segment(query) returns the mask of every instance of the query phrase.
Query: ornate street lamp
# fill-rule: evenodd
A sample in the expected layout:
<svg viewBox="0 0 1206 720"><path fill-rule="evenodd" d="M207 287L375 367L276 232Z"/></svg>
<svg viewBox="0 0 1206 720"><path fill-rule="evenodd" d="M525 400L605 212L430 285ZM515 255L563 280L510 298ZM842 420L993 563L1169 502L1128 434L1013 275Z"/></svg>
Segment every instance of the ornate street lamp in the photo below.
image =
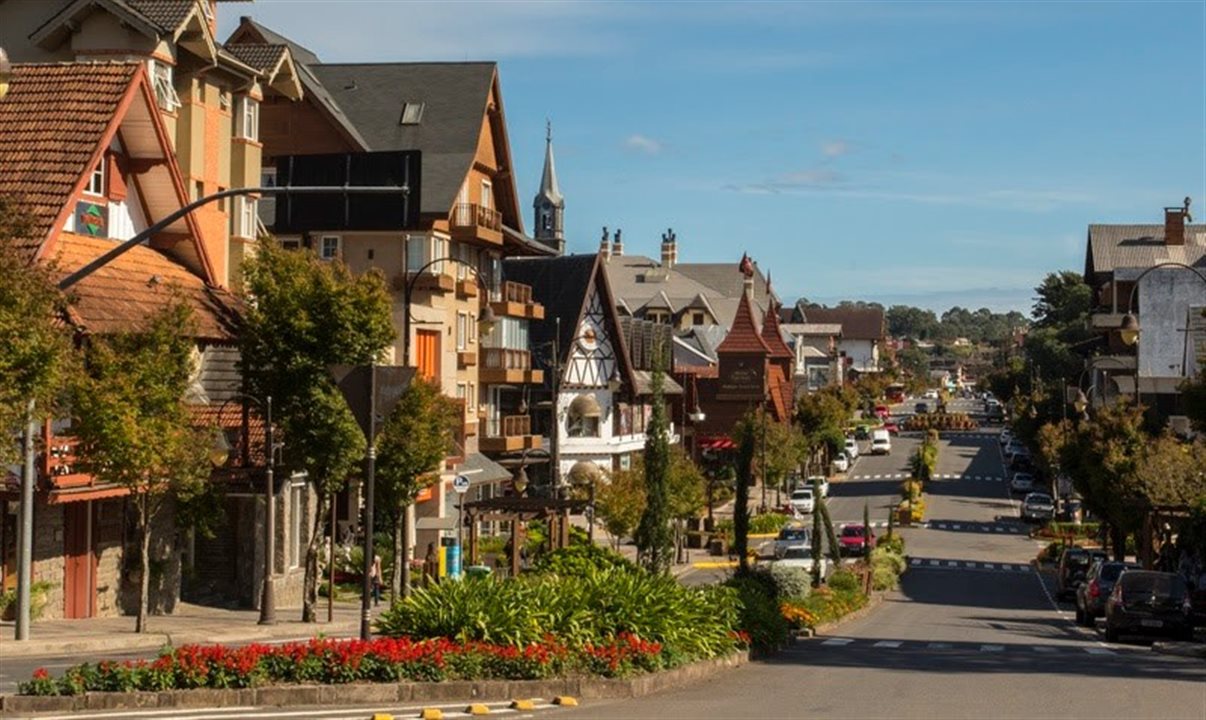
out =
<svg viewBox="0 0 1206 720"><path fill-rule="evenodd" d="M13 75L12 65L4 49L0 47L0 99L4 98L8 92Z"/></svg>

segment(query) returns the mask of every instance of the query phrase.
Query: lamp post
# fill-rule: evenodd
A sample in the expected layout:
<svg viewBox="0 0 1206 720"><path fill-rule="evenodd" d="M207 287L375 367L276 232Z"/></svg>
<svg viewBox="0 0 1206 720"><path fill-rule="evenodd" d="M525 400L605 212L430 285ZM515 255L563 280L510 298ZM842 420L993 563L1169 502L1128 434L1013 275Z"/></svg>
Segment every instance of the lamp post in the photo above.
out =
<svg viewBox="0 0 1206 720"><path fill-rule="evenodd" d="M265 519L263 541L265 549L259 625L272 625L277 623L273 581L275 552L275 499L274 468L276 450L284 446L275 444L272 420L272 397L267 395L262 402L254 396L244 393L240 393L224 401L217 413L220 422L225 406L235 400L250 401L265 413L265 446L266 464L264 493L266 500ZM211 463L219 467L224 466L229 459L231 450L224 434L220 434L216 445L210 456ZM245 458L250 441L250 433L244 412L244 448Z"/></svg>
<svg viewBox="0 0 1206 720"><path fill-rule="evenodd" d="M458 263L469 270L484 294L488 296L489 290L476 267L470 263L461 259L453 257L441 257L428 262L413 272L409 272L410 276L404 286L403 306L403 366L410 367L410 350L411 344L410 333L411 319L410 310L417 283L427 269L444 262ZM495 313L489 304L487 297L487 301L480 311L477 319L480 334L484 335L488 333L496 321Z"/></svg>

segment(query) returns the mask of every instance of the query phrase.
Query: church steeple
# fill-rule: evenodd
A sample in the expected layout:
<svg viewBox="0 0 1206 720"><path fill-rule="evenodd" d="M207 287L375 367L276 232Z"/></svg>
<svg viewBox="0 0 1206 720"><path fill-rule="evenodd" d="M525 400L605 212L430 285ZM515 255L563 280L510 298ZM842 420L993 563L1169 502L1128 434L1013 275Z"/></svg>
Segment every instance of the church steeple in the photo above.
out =
<svg viewBox="0 0 1206 720"><path fill-rule="evenodd" d="M546 126L546 149L542 179L540 188L534 199L535 221L534 238L557 250L559 255L564 254L565 246L563 219L565 201L560 191L556 175L551 137L551 121Z"/></svg>

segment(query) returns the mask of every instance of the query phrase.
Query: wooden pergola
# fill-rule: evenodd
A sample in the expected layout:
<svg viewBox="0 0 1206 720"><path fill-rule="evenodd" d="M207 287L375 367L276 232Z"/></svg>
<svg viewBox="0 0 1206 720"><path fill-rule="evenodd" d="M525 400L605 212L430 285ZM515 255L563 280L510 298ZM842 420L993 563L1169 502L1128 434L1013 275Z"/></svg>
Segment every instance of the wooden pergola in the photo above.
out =
<svg viewBox="0 0 1206 720"><path fill-rule="evenodd" d="M470 564L478 564L478 530L480 522L511 522L512 534L510 565L512 577L519 574L523 536L522 523L543 519L548 524L550 549L553 550L569 546L569 516L583 514L588 504L586 500L513 496L504 496L464 503L464 522L469 525L468 558Z"/></svg>

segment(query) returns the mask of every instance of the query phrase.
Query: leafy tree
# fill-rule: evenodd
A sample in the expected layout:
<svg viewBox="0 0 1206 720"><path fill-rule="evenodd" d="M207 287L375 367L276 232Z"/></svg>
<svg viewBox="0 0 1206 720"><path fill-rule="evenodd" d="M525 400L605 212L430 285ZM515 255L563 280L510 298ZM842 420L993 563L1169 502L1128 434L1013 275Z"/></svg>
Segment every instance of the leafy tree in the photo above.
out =
<svg viewBox="0 0 1206 720"><path fill-rule="evenodd" d="M668 478L668 498L670 514L675 523L676 535L675 548L681 552L685 521L698 516L701 510L706 504L706 478L681 445L675 445L670 448L670 470Z"/></svg>
<svg viewBox="0 0 1206 720"><path fill-rule="evenodd" d="M629 470L623 470L612 473L610 482L602 483L597 492L595 505L597 514L613 541L613 548L618 551L622 538L631 535L637 526L644 512L645 503L644 468L638 459Z"/></svg>
<svg viewBox="0 0 1206 720"><path fill-rule="evenodd" d="M377 496L391 526L393 541L393 565L391 581L391 602L410 593L410 532L405 526L407 510L415 501L419 493L438 481L440 468L452 447L454 430L462 415L461 406L443 394L436 383L423 379L414 379L387 420L378 439L378 456L375 476Z"/></svg>
<svg viewBox="0 0 1206 720"><path fill-rule="evenodd" d="M939 322L933 311L905 305L893 305L886 311L885 316L888 332L892 336L898 338L908 338L928 340L934 337L938 330Z"/></svg>
<svg viewBox="0 0 1206 720"><path fill-rule="evenodd" d="M1080 273L1068 270L1047 274L1041 284L1035 288L1036 297L1032 312L1036 328L1051 328L1061 331L1069 327L1083 323L1091 308L1092 292Z"/></svg>
<svg viewBox="0 0 1206 720"><path fill-rule="evenodd" d="M781 422L769 418L763 409L754 411L754 419L758 436L758 455L756 459L760 472L767 487L782 488L785 480L791 473L797 470L809 452L808 444L802 432L794 424ZM761 467L764 460L766 467Z"/></svg>
<svg viewBox="0 0 1206 720"><path fill-rule="evenodd" d="M365 439L328 372L331 364L366 364L379 357L394 335L391 319L391 300L382 277L377 271L354 277L340 261L321 261L312 253L286 251L273 241L260 244L257 256L244 264L244 291L247 302L240 342L244 376L251 392L274 400L286 444L284 460L289 470L305 471L318 492L319 505L307 545L304 577L302 621L313 622L316 616L319 553L331 501L364 457Z"/></svg>
<svg viewBox="0 0 1206 720"><path fill-rule="evenodd" d="M806 448L810 454L825 447L831 455L843 450L845 437L845 428L850 419L857 400L853 398L851 392L828 387L801 397L797 404L795 422L800 428L804 438Z"/></svg>
<svg viewBox="0 0 1206 720"><path fill-rule="evenodd" d="M72 429L80 440L81 468L101 481L126 487L133 496L137 515L140 572L139 603L135 631L145 633L149 603L150 551L154 522L165 505L174 499L186 500L205 491L209 471L207 450L211 443L205 432L193 426L183 400L194 368L194 342L187 336L191 315L186 304L175 302L150 318L146 331L91 338L87 351L87 372L77 380L72 399L75 415Z"/></svg>
<svg viewBox="0 0 1206 720"><path fill-rule="evenodd" d="M1148 504L1190 506L1206 497L1206 448L1206 441L1200 440L1193 443L1183 443L1170 434L1165 433L1150 441L1146 446L1136 469L1136 478L1139 489Z"/></svg>
<svg viewBox="0 0 1206 720"><path fill-rule="evenodd" d="M1074 429L1072 422L1067 420L1061 420L1053 423L1046 423L1039 427L1035 438L1038 451L1036 457L1039 467L1050 476L1054 476L1061 468L1060 462L1063 455L1065 446L1070 442Z"/></svg>
<svg viewBox="0 0 1206 720"><path fill-rule="evenodd" d="M645 495L645 507L634 538L636 543L641 564L650 572L661 573L668 571L672 557L670 553L673 541L670 525L670 511L668 491L670 469L669 430L663 393L664 373L658 361L652 371L652 412L646 431L646 440L644 453Z"/></svg>
<svg viewBox="0 0 1206 720"><path fill-rule="evenodd" d="M63 389L75 360L66 326L56 321L63 316L65 300L55 286L52 268L40 263L33 263L13 245L15 241L32 233L29 216L8 196L0 195L0 349L0 435L14 437L37 416L28 418L29 403L33 400L36 413L48 414ZM0 443L0 462L15 462L17 448L15 443Z"/></svg>

